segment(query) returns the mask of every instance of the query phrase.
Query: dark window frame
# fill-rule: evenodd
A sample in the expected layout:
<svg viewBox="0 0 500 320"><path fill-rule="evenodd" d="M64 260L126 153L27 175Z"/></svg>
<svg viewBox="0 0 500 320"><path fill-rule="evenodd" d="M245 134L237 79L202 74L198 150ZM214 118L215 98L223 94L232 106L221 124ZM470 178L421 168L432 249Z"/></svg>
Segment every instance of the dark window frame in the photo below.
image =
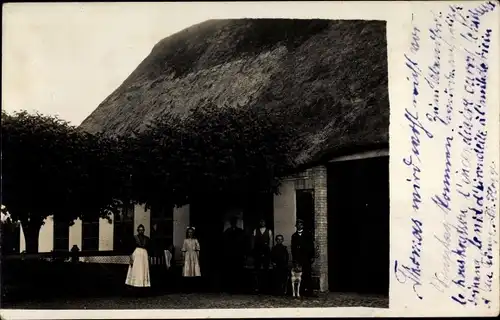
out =
<svg viewBox="0 0 500 320"><path fill-rule="evenodd" d="M99 228L100 220L98 217L97 219L89 220L84 219L82 222L82 246L81 251L99 251L99 240L100 232ZM90 231L90 236L85 234Z"/></svg>
<svg viewBox="0 0 500 320"><path fill-rule="evenodd" d="M169 244L173 244L174 222L173 213L174 215L174 206L163 205L161 206L154 206L150 208L150 223L151 229L150 231L151 239L155 248L159 249L166 249Z"/></svg>
<svg viewBox="0 0 500 320"><path fill-rule="evenodd" d="M69 242L70 226L68 223L54 219L53 222L53 251L69 251ZM64 247L60 244L65 243Z"/></svg>
<svg viewBox="0 0 500 320"><path fill-rule="evenodd" d="M128 243L135 233L134 227L134 223L135 209L133 204L129 202L128 206L126 203L124 206L118 217L114 217L113 222L113 250L117 252L125 252L129 249L128 247Z"/></svg>

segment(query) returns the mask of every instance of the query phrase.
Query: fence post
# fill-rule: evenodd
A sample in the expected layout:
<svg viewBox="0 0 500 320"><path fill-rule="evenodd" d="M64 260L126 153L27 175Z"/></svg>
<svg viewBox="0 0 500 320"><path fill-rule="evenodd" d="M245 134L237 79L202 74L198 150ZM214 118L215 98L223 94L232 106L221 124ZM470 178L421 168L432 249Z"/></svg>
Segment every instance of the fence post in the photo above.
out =
<svg viewBox="0 0 500 320"><path fill-rule="evenodd" d="M79 262L79 254L78 254L80 250L77 245L73 245L72 249L71 250L71 262L76 264L77 263Z"/></svg>

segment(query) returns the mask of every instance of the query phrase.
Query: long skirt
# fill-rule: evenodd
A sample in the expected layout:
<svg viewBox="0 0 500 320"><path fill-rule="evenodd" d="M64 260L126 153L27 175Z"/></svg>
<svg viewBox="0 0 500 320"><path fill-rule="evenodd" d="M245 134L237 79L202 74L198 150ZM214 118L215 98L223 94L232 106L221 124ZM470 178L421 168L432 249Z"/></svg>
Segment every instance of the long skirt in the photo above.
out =
<svg viewBox="0 0 500 320"><path fill-rule="evenodd" d="M149 259L148 254L146 250L142 248L136 248L132 255L133 259L133 264L129 267L125 284L130 286L137 287L151 287L150 279L149 264Z"/></svg>
<svg viewBox="0 0 500 320"><path fill-rule="evenodd" d="M184 277L200 277L201 275L198 253L195 251L187 251L186 253L185 251L184 263L182 275Z"/></svg>

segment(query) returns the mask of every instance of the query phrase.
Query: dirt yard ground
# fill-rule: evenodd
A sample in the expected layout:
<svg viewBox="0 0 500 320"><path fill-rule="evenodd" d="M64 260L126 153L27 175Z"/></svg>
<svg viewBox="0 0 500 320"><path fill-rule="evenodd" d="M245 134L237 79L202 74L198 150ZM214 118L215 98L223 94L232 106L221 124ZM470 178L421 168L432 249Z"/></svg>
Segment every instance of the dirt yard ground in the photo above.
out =
<svg viewBox="0 0 500 320"><path fill-rule="evenodd" d="M48 301L25 301L16 303L2 304L1 308L28 309L185 309L238 308L303 308L326 307L355 307L388 308L388 297L366 296L354 294L344 294L336 293L322 294L317 297L309 297L298 300L291 297L281 297L266 295L234 295L226 294L194 293L192 294L172 294L136 297L130 296L90 298L64 298Z"/></svg>

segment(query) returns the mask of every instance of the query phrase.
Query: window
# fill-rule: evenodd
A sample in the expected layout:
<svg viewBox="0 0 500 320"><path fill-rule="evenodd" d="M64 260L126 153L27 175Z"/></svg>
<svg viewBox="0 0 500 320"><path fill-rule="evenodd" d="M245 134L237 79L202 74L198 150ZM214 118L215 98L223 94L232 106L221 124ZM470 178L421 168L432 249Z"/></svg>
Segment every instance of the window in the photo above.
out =
<svg viewBox="0 0 500 320"><path fill-rule="evenodd" d="M1 239L0 241L1 253L5 255L7 254L20 253L20 226L16 224L8 222L3 222L5 223L0 223L1 231L0 233Z"/></svg>
<svg viewBox="0 0 500 320"><path fill-rule="evenodd" d="M114 230L113 235L113 250L119 252L125 252L129 249L127 245L131 240L135 232L134 227L134 204L125 205L121 213L116 215L113 222L113 226Z"/></svg>
<svg viewBox="0 0 500 320"><path fill-rule="evenodd" d="M173 206L163 205L165 206L153 206L151 209L151 229L150 231L151 239L155 248L160 252L173 242Z"/></svg>
<svg viewBox="0 0 500 320"><path fill-rule="evenodd" d="M296 190L296 211L297 219L301 219L304 221L304 225L305 229L310 231L314 238L315 232L315 223L314 218L315 214L314 193L314 189L304 189L300 190Z"/></svg>
<svg viewBox="0 0 500 320"><path fill-rule="evenodd" d="M96 219L88 220L82 220L82 251L99 251L99 218Z"/></svg>
<svg viewBox="0 0 500 320"><path fill-rule="evenodd" d="M69 251L69 224L61 221L55 220L54 221L54 236L53 238L54 244L53 243L54 251Z"/></svg>

